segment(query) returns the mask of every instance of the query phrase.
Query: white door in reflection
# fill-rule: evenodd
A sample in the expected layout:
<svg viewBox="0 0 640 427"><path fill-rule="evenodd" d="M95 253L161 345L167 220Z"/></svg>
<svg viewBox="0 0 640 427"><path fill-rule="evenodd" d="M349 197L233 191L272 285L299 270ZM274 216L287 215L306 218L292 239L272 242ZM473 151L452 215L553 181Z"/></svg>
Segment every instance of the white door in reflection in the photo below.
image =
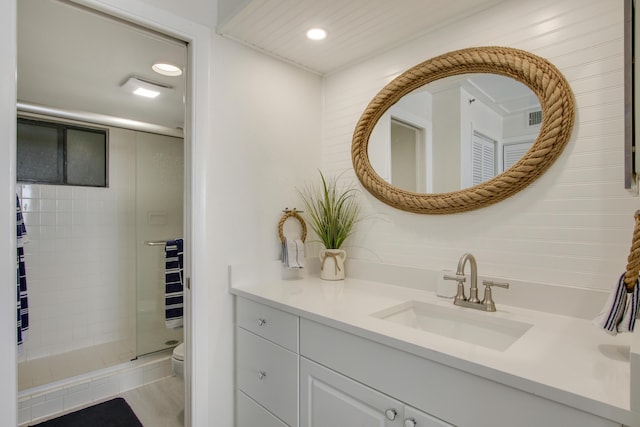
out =
<svg viewBox="0 0 640 427"><path fill-rule="evenodd" d="M497 141L481 133L474 130L473 133L471 157L472 182L462 186L466 187L474 185L478 185L496 176L497 170Z"/></svg>
<svg viewBox="0 0 640 427"><path fill-rule="evenodd" d="M395 186L409 191L418 192L427 192L426 161L427 161L426 150L426 138L424 129L392 118L391 123L391 144L390 148L391 152L391 184Z"/></svg>

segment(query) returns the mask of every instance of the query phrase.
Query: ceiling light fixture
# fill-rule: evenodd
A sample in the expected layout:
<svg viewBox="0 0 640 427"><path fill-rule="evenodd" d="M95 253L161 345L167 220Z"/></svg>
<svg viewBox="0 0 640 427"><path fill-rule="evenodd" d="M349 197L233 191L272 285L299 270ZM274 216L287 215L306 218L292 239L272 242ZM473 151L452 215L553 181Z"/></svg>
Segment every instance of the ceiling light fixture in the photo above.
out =
<svg viewBox="0 0 640 427"><path fill-rule="evenodd" d="M152 90L146 89L141 87L137 89L132 92L136 95L137 95L149 98L154 98L160 95L160 92Z"/></svg>
<svg viewBox="0 0 640 427"><path fill-rule="evenodd" d="M307 38L317 41L325 39L327 35L327 33L324 29L318 28L313 28L309 30L308 30L306 34Z"/></svg>
<svg viewBox="0 0 640 427"><path fill-rule="evenodd" d="M126 90L137 95L149 98L154 98L158 96L162 93L173 89L172 87L164 84L150 81L137 76L132 76L121 86Z"/></svg>
<svg viewBox="0 0 640 427"><path fill-rule="evenodd" d="M162 75L169 76L178 76L182 75L182 69L175 65L168 63L156 63L152 65L153 71Z"/></svg>

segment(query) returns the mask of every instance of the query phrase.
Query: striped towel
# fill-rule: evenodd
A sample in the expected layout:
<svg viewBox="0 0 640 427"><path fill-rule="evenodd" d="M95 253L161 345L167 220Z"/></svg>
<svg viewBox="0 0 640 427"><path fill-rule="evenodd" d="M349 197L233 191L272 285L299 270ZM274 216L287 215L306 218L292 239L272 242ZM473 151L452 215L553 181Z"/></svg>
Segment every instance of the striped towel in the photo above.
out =
<svg viewBox="0 0 640 427"><path fill-rule="evenodd" d="M619 333L624 332L633 332L635 323L638 313L639 304L640 286L637 280L635 286L631 293L627 293L627 299L624 312L622 318L617 327L617 330Z"/></svg>
<svg viewBox="0 0 640 427"><path fill-rule="evenodd" d="M633 332L635 321L637 317L639 305L640 285L639 281L637 281L633 291L628 294L624 281L625 273L623 273L609 296L607 301L601 312L592 321L595 326L602 329L610 335L616 335L623 332Z"/></svg>
<svg viewBox="0 0 640 427"><path fill-rule="evenodd" d="M299 269L304 268L304 245L303 241L298 239L296 240L285 238L285 240L282 244L282 263L285 267L293 269Z"/></svg>
<svg viewBox="0 0 640 427"><path fill-rule="evenodd" d="M167 328L178 328L183 326L183 239L168 240L165 245L165 324Z"/></svg>
<svg viewBox="0 0 640 427"><path fill-rule="evenodd" d="M16 262L17 274L16 273L17 281L17 344L20 346L26 338L27 332L29 328L29 317L26 273L25 262L24 245L27 241L27 232L22 213L19 197L16 194L16 226L17 258Z"/></svg>

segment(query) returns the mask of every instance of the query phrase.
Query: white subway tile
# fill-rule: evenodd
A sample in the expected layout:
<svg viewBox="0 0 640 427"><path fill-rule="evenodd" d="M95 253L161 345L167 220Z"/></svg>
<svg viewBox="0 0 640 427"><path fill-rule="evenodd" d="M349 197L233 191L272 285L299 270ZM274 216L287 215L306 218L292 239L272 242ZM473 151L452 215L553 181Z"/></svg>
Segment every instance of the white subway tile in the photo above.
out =
<svg viewBox="0 0 640 427"><path fill-rule="evenodd" d="M26 198L22 198L21 201L21 210L23 213L30 212L36 212L40 211L40 204L38 199Z"/></svg>
<svg viewBox="0 0 640 427"><path fill-rule="evenodd" d="M41 185L40 188L40 198L44 200L45 199L56 199L56 187L51 185Z"/></svg>
<svg viewBox="0 0 640 427"><path fill-rule="evenodd" d="M40 196L40 189L38 185L34 184L21 184L22 190L22 197L25 198L29 198L38 199Z"/></svg>
<svg viewBox="0 0 640 427"><path fill-rule="evenodd" d="M156 364L144 368L143 373L143 379L144 383L148 383L172 375L171 366L168 367L164 365L155 365Z"/></svg>
<svg viewBox="0 0 640 427"><path fill-rule="evenodd" d="M73 197L73 187L67 186L61 185L63 186L55 186L56 192L56 199L63 200L71 200Z"/></svg>
<svg viewBox="0 0 640 427"><path fill-rule="evenodd" d="M64 395L63 400L63 406L65 411L85 405L93 401L93 394L91 388L86 388L84 389L75 391L71 391Z"/></svg>
<svg viewBox="0 0 640 427"><path fill-rule="evenodd" d="M46 212L44 211L40 213L40 225L56 226L56 215L55 210L52 211Z"/></svg>
<svg viewBox="0 0 640 427"><path fill-rule="evenodd" d="M30 405L29 407L24 408L20 408L18 411L18 423L21 424L25 424L31 421L32 421L32 413Z"/></svg>
<svg viewBox="0 0 640 427"><path fill-rule="evenodd" d="M31 412L32 420L37 420L41 418L48 417L56 414L62 412L64 408L62 396L51 400L46 400L42 402L34 404L31 408Z"/></svg>
<svg viewBox="0 0 640 427"><path fill-rule="evenodd" d="M120 388L120 392L122 392L136 388L144 384L143 379L143 368L137 368L128 370L119 374Z"/></svg>
<svg viewBox="0 0 640 427"><path fill-rule="evenodd" d="M42 199L39 204L40 212L56 212L56 200L54 199Z"/></svg>
<svg viewBox="0 0 640 427"><path fill-rule="evenodd" d="M119 393L119 382L117 376L113 376L97 380L92 382L92 396L94 401L102 399L113 396Z"/></svg>
<svg viewBox="0 0 640 427"><path fill-rule="evenodd" d="M40 218L40 213L38 212L27 212L23 213L23 218L24 222L27 227L27 232L29 232L29 227L34 226L39 226L41 225ZM55 224L50 224L53 225Z"/></svg>
<svg viewBox="0 0 640 427"><path fill-rule="evenodd" d="M56 225L59 226L68 226L72 224L73 222L73 216L71 212L57 212L56 215Z"/></svg>

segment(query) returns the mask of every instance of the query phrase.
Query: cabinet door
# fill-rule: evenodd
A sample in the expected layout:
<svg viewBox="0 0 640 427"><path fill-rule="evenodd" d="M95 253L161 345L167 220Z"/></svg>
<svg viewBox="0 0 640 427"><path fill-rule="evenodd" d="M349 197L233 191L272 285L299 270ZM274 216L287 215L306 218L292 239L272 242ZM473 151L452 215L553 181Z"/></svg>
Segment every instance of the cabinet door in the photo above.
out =
<svg viewBox="0 0 640 427"><path fill-rule="evenodd" d="M356 426L379 427L403 426L403 404L387 396L306 359L300 357L300 427L352 427Z"/></svg>
<svg viewBox="0 0 640 427"><path fill-rule="evenodd" d="M452 425L430 415L409 406L404 406L404 413L405 427L453 427Z"/></svg>

